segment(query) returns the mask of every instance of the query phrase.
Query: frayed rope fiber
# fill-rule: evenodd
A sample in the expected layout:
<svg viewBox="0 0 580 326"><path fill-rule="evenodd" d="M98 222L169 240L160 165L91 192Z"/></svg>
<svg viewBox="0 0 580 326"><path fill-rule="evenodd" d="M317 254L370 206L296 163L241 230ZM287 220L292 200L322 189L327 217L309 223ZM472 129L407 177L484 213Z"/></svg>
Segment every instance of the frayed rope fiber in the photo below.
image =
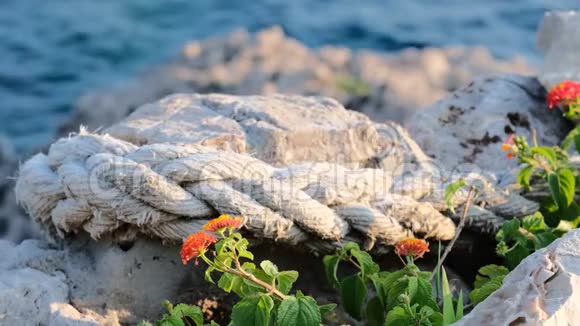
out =
<svg viewBox="0 0 580 326"><path fill-rule="evenodd" d="M276 167L245 154L217 150L197 145L164 143L139 146L105 135L82 132L78 135L61 139L51 146L47 155L39 153L23 164L16 186L17 199L38 224L54 236L87 232L95 239L110 237L117 240L134 240L142 234L168 241L181 241L189 234L199 230L210 219L222 214L241 216L245 219L244 229L254 237L294 245L301 244L313 250L321 251L335 246L339 241L352 240L369 244L389 245L413 235L446 241L454 236L455 228L453 221L439 212L446 209L441 205L445 184L432 185L416 196L390 174L378 168L350 168L332 163L306 163ZM488 205L485 209L478 206L470 211L469 226L493 229L503 221L502 216L525 215L538 209L536 204L516 195L509 195L491 189L483 197ZM456 203L462 204L461 194Z"/></svg>

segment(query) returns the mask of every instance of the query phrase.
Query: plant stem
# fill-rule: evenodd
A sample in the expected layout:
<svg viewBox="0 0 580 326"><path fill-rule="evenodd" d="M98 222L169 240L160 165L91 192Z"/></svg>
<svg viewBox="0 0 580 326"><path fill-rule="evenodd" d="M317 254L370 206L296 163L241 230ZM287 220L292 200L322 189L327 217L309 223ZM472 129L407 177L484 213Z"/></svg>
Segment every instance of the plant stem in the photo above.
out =
<svg viewBox="0 0 580 326"><path fill-rule="evenodd" d="M362 271L362 267L351 258L353 257L349 257L349 262L350 262L357 268Z"/></svg>
<svg viewBox="0 0 580 326"><path fill-rule="evenodd" d="M440 260L439 260L435 269L432 273L430 280L434 280L433 279L436 273L441 267L447 256L452 249L456 241L459 237L464 226L467 218L467 214L475 193L476 188L473 186L471 186L468 195L467 199L465 203L460 221L458 225L454 236L446 248Z"/></svg>
<svg viewBox="0 0 580 326"><path fill-rule="evenodd" d="M235 260L236 267L235 272L231 272L239 276L247 279L261 286L269 292L274 294L280 298L282 300L286 299L287 297L286 295L279 291L276 287L265 282L257 278L253 275L247 272L240 267L239 261Z"/></svg>

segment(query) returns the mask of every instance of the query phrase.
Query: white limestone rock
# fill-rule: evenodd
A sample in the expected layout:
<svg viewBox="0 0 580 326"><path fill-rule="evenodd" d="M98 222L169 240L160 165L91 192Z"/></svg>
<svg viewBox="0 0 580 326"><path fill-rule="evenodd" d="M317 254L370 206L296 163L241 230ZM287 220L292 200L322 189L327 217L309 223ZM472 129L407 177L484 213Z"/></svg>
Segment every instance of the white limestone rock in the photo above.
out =
<svg viewBox="0 0 580 326"><path fill-rule="evenodd" d="M106 241L97 242L78 239L69 243L66 250L51 249L46 242L34 240L27 240L16 246L6 241L0 241L0 251L4 255L0 261L0 325L92 326L97 325L116 326L127 323L135 324L142 320L156 318L162 310L161 302L166 299L177 301L176 296L192 285L192 281L203 282L201 278L192 277L191 269L181 264L178 247L167 247L158 242L141 240L129 248L121 249L117 244Z"/></svg>
<svg viewBox="0 0 580 326"><path fill-rule="evenodd" d="M544 17L537 34L537 38L538 46L545 54L543 66L539 75L539 78L543 85L548 89L565 80L580 80L580 56L578 56L580 49L580 13L577 11L554 11L545 13Z"/></svg>
<svg viewBox="0 0 580 326"><path fill-rule="evenodd" d="M90 130L109 126L117 122L143 104L157 100L173 93L222 93L244 95L260 94L269 95L276 93L326 96L338 99L345 107L363 112L379 122L389 119L400 123L406 121L416 110L432 103L446 94L468 83L474 76L508 72L527 74L533 73L533 69L520 57L500 61L492 57L487 49L455 47L446 48L408 49L396 54L387 55L369 51L354 52L346 48L329 46L318 49L311 49L284 34L281 28L273 27L252 35L243 30L236 31L225 37L186 44L180 57L168 63L149 70L132 80L104 89L87 93L78 100L72 117L61 129L61 134L77 130L80 123L88 126Z"/></svg>
<svg viewBox="0 0 580 326"><path fill-rule="evenodd" d="M27 240L16 246L9 242L1 240L0 245L0 251L3 255L0 261L0 325L36 325L59 326L91 326L102 325L115 326L120 325L115 316L106 318L92 312L81 313L69 303L70 290L64 257L64 252L49 248L46 243L35 240Z"/></svg>
<svg viewBox="0 0 580 326"><path fill-rule="evenodd" d="M282 165L299 162L329 162L352 163L364 165L378 153L386 149L393 150L397 145L403 150L391 153L390 161L399 158L399 164L426 158L416 145L398 125L386 123L382 124L373 122L365 115L345 109L340 103L333 99L322 97L309 97L286 95L260 96L236 96L212 94L208 95L176 94L150 104L144 105L126 119L104 131L110 135L140 145L167 142L179 142L202 145L218 149L250 154L271 164ZM407 156L412 158L405 161Z"/></svg>
<svg viewBox="0 0 580 326"><path fill-rule="evenodd" d="M490 172L500 178L518 165L516 160L507 160L501 150L501 144L513 133L526 137L531 145L532 131L536 131L538 143L547 146L559 144L571 127L558 111L548 109L545 103L545 90L536 79L515 75L503 75L491 78L478 78L467 86L442 99L431 106L415 114L407 126L413 138L425 152L452 171L462 170L466 166L484 172Z"/></svg>
<svg viewBox="0 0 580 326"><path fill-rule="evenodd" d="M61 273L52 276L30 268L19 268L21 269L4 271L0 272L0 324L7 325L21 325L28 323L35 325L43 323L50 318L51 313L50 308L50 304L54 302L64 302L67 296L68 288L65 282L65 276Z"/></svg>
<svg viewBox="0 0 580 326"><path fill-rule="evenodd" d="M526 325L559 326L578 325L580 321L580 270L580 228L570 232L562 238L526 258L504 279L502 287L477 306L468 315L453 325Z"/></svg>

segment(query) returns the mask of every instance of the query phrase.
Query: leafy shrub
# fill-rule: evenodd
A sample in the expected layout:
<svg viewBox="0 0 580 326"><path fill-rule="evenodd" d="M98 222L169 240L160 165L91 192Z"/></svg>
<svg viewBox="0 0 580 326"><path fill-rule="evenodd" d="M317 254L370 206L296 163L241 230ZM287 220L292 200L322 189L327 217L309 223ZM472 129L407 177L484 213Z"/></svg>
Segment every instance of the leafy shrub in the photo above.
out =
<svg viewBox="0 0 580 326"><path fill-rule="evenodd" d="M184 265L194 258L197 266L199 258L207 265L205 276L206 281L215 284L214 273L221 273L216 285L227 293L234 292L240 299L233 307L231 318L232 324L245 326L290 325L319 326L323 315L335 308L335 304L323 305L319 306L314 298L304 295L300 290L291 295L293 283L298 279L298 271L280 271L275 264L267 260L262 261L257 265L253 263L254 256L248 249L249 242L238 232L233 232L243 224L242 218L233 218L227 215L223 215L218 218L210 221L204 226L204 230L190 235L185 241L182 247L181 254ZM185 306L179 305L172 309L168 309L170 313L157 322L158 325L181 325L178 320L182 320L187 317L194 322L196 326L204 325L203 320L197 312L199 308L192 306ZM209 258L211 245L214 250ZM214 322L210 325L218 325Z"/></svg>
<svg viewBox="0 0 580 326"><path fill-rule="evenodd" d="M343 308L351 317L368 325L449 325L463 316L463 304L461 296L458 300L456 309L453 305L453 300L445 272L443 269L441 281L443 285L443 305L441 309L436 301L435 292L430 281L432 273L421 271L414 263L414 259L421 258L428 249L427 241L416 239L407 239L399 242L395 248L395 252L401 257L405 257L403 269L391 272L382 271L367 252L361 250L356 243L348 242L335 254L325 256L323 261L327 278L339 291ZM339 279L338 271L341 264L351 265L358 271L354 274L345 276Z"/></svg>

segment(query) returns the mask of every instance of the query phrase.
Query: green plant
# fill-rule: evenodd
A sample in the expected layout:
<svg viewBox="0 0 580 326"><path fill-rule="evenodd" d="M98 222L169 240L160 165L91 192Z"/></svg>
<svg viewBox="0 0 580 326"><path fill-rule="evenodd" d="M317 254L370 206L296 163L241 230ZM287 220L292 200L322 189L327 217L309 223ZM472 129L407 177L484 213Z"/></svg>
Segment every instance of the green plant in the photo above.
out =
<svg viewBox="0 0 580 326"><path fill-rule="evenodd" d="M481 302L486 298L492 293L501 287L504 277L510 272L507 268L503 266L492 264L481 267L479 270L474 283L474 288L469 297L473 304L477 304Z"/></svg>
<svg viewBox="0 0 580 326"><path fill-rule="evenodd" d="M252 326L266 326L270 325L289 326L297 325L314 326L320 325L323 315L335 308L335 304L318 305L314 298L305 295L300 291L291 294L293 284L298 278L298 271L280 271L275 264L267 260L262 261L257 265L253 263L254 256L248 249L249 242L238 232L233 231L242 225L243 219L223 215L218 218L210 221L204 226L204 230L209 232L200 231L189 236L182 245L181 256L184 264L195 258L196 266L200 258L207 266L205 277L206 281L215 284L213 273L221 273L216 285L227 293L234 292L240 299L233 307L231 318L231 325ZM182 325L168 323L176 321L180 317L182 312L193 313L185 316L192 320L197 326L204 325L197 312L199 308L192 306L179 305L172 309L168 309L171 313L156 323L160 325ZM209 255L212 244L214 249Z"/></svg>
<svg viewBox="0 0 580 326"><path fill-rule="evenodd" d="M193 323L198 326L204 325L203 316L201 309L198 307L193 305L179 304L174 306L167 300L163 302L163 305L169 313L163 315L161 319L155 322L155 326L185 326L189 325ZM139 322L139 326L154 326L150 322L144 321L140 323ZM210 326L218 324L213 323L205 324Z"/></svg>
<svg viewBox="0 0 580 326"><path fill-rule="evenodd" d="M435 293L430 281L431 273L422 271L415 265L414 260L423 256L428 250L428 245L426 241L417 239L405 239L396 244L395 251L405 265L402 269L391 272L382 271L367 252L361 250L356 243L348 242L336 253L323 258L326 275L330 283L338 289L344 310L353 318L371 325L449 325L463 316L463 300L459 298L455 307L449 305L453 300L445 272L442 270L440 281L443 285L443 304L441 309L437 303ZM339 277L339 267L343 265L349 265L355 269L356 273Z"/></svg>
<svg viewBox="0 0 580 326"><path fill-rule="evenodd" d="M541 203L541 211L546 224L551 227L556 227L563 221L575 229L580 222L580 208L575 197L579 190L580 182L576 182L580 177L578 169L573 166L567 151L572 142L580 144L580 131L577 126L566 138L561 146L538 146L534 135L533 139L534 145L530 147L524 137L511 135L502 146L503 151L507 151L508 159L516 156L521 167L517 177L518 182L524 189L532 190L531 179L539 179L548 185L549 195Z"/></svg>
<svg viewBox="0 0 580 326"><path fill-rule="evenodd" d="M504 223L496 235L497 244L496 252L499 256L504 257L504 262L507 267L492 265L483 266L479 271L474 284L474 289L470 294L470 299L473 304L477 304L501 287L504 277L524 259L534 252L548 245L571 229L578 227L580 223L580 208L576 198L579 191L579 181L580 175L577 168L571 163L568 151L572 143L580 152L580 127L577 127L569 133L560 146L547 147L538 145L534 134L533 139L533 146L529 146L525 138L512 135L502 146L502 150L507 152L507 159L517 157L520 168L517 177L517 181L524 189L532 190L532 179L537 184L543 182L548 184L549 194L540 204L540 212L520 219L515 218ZM567 112L578 112L577 99L572 103L575 109Z"/></svg>
<svg viewBox="0 0 580 326"><path fill-rule="evenodd" d="M550 228L545 224L541 212L530 216L524 217L521 221L517 219L513 219L504 223L496 235L496 239L498 243L496 250L498 255L505 258L506 266L510 269L515 268L522 260L535 251L548 245L552 242L557 239L562 232L558 229Z"/></svg>
<svg viewBox="0 0 580 326"><path fill-rule="evenodd" d="M451 292L447 276L445 269L441 266L441 278L443 301L442 313L443 319L443 325L449 325L457 321L463 317L463 293L460 289L456 305L454 305L452 292Z"/></svg>
<svg viewBox="0 0 580 326"><path fill-rule="evenodd" d="M410 297L406 292L400 296L399 300L401 304L395 307L390 311L388 313L385 321L385 325L394 326L401 326L418 325L422 326L443 325L443 316L428 306L421 306L418 304L411 305Z"/></svg>
<svg viewBox="0 0 580 326"><path fill-rule="evenodd" d="M336 82L338 88L349 94L362 97L371 95L371 88L369 84L358 78L354 76L350 75L343 75L338 77Z"/></svg>

